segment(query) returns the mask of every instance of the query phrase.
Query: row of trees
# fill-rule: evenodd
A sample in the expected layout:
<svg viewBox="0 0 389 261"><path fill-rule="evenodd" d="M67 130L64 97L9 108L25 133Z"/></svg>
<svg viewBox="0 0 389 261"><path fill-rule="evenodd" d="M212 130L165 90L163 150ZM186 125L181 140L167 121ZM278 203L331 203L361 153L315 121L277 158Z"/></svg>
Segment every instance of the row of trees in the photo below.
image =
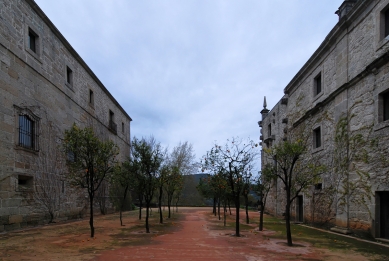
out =
<svg viewBox="0 0 389 261"><path fill-rule="evenodd" d="M180 143L170 152L152 137L139 139L134 137L131 143L131 155L125 162L118 162L119 149L115 143L108 139L99 138L92 128L80 128L74 124L70 129L65 131L60 150L52 145L41 160L45 161L41 165L46 167L38 171L37 179L35 183L34 198L39 205L49 213L51 223L58 208L58 199L65 182L69 184L74 188L84 190L87 194L89 204L91 237L95 235L94 222L94 209L96 198L101 196L103 190L109 191L110 199L120 211L120 224L123 225L122 212L131 194L136 195L139 205L139 219L142 219L141 210L144 203L146 209L146 232L150 233L149 219L152 202L158 201L160 223L164 223L161 209L163 197L167 197L168 211L168 217L171 217L171 206L175 197L177 205L182 190L183 176L192 172L194 165L194 155L192 145L187 142ZM85 193L80 193L79 197L84 197Z"/></svg>
<svg viewBox="0 0 389 261"><path fill-rule="evenodd" d="M223 204L224 223L226 219L227 206L232 201L235 206L236 230L235 235L240 237L239 220L239 212L241 204L241 197L244 197L246 205L246 221L249 222L248 211L248 197L253 180L255 180L254 173L255 161L258 155L257 149L258 145L251 140L244 140L237 138L233 138L227 141L223 147L217 143L208 151L201 161L201 171L206 172L210 174L209 178L201 181L198 187L199 191L206 197L214 199L214 212L216 215L216 203L220 220L220 204Z"/></svg>
<svg viewBox="0 0 389 261"><path fill-rule="evenodd" d="M223 203L225 221L226 208L230 201L234 201L235 207L236 223L235 227L236 231L235 235L240 237L239 228L239 213L241 198L245 198L246 212L246 222L249 223L248 214L248 194L252 189L259 193L261 210L260 215L259 230L263 231L263 214L265 210L267 196L270 190L277 180L281 180L285 191L285 214L287 237L288 245L292 246L292 242L290 220L291 215L290 211L292 203L300 193L310 186L316 184L326 169L319 160L311 157L305 157L307 152L307 140L303 139L281 142L269 148L264 149L265 155L272 162L263 166L259 176L253 175L254 171L254 164L258 154L256 147L259 146L250 140L244 141L238 138L234 138L226 143L223 147L216 144L203 158L201 162L202 172L207 171L211 175L206 179L201 181L198 188L205 197L214 199L214 213L216 213L216 204L218 204L219 220L220 218L220 203Z"/></svg>
<svg viewBox="0 0 389 261"><path fill-rule="evenodd" d="M194 155L192 145L187 142L181 143L173 149L170 154L152 137L146 139L144 138L140 139L134 138L131 145L131 157L125 162L121 166L117 166L117 170L112 175L111 180L114 188L120 188L120 190L114 190L116 200L120 213L120 221L122 226L122 212L128 191L132 191L137 196L139 203L139 219L141 219L141 208L145 203L146 209L146 232L150 233L149 222L150 210L152 202L158 200L159 218L159 222L163 224L162 205L163 197L167 197L168 213L168 218L171 218L171 209L174 197L177 205L183 184L183 175L191 174L194 164ZM121 190L121 194L117 193Z"/></svg>

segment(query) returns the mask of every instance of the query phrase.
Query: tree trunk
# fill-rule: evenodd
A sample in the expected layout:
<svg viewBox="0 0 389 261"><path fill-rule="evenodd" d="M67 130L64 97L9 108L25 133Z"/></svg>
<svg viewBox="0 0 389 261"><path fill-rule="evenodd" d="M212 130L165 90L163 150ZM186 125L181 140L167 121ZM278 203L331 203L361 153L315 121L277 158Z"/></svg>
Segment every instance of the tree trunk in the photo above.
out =
<svg viewBox="0 0 389 261"><path fill-rule="evenodd" d="M291 205L290 198L290 192L291 191L287 191L287 200L285 213L286 223L286 224L287 242L288 246L293 246L291 234L290 217L290 203ZM287 188L287 190L291 189L289 188Z"/></svg>
<svg viewBox="0 0 389 261"><path fill-rule="evenodd" d="M248 196L246 193L244 196L245 200L245 204L246 216L246 224L249 224L249 220L248 207Z"/></svg>
<svg viewBox="0 0 389 261"><path fill-rule="evenodd" d="M239 217L240 211L240 202L239 197L238 195L236 199L235 199L236 215L236 231L235 236L240 237Z"/></svg>
<svg viewBox="0 0 389 261"><path fill-rule="evenodd" d="M94 233L93 218L93 197L90 193L89 199L90 197L90 220L89 222L91 230L91 235L92 239L94 237Z"/></svg>
<svg viewBox="0 0 389 261"><path fill-rule="evenodd" d="M162 197L163 189L162 191L163 187L161 186L160 185L159 196L159 212L160 220L160 224L163 224L163 220L162 209Z"/></svg>
<svg viewBox="0 0 389 261"><path fill-rule="evenodd" d="M215 217L217 213L216 210L216 197L214 197L213 200L213 213Z"/></svg>
<svg viewBox="0 0 389 261"><path fill-rule="evenodd" d="M232 215L230 203L230 200L228 200L228 206L230 214L231 215Z"/></svg>
<svg viewBox="0 0 389 261"><path fill-rule="evenodd" d="M218 216L219 220L221 220L220 209L220 199L219 197L218 204Z"/></svg>
<svg viewBox="0 0 389 261"><path fill-rule="evenodd" d="M51 211L49 212L50 218L49 223L53 223L54 215L53 211Z"/></svg>
<svg viewBox="0 0 389 261"><path fill-rule="evenodd" d="M146 233L150 233L149 226L149 202L146 201Z"/></svg>
<svg viewBox="0 0 389 261"><path fill-rule="evenodd" d="M139 212L139 220L143 219L142 218L142 207L143 203L142 200L138 200L140 201Z"/></svg>
<svg viewBox="0 0 389 261"><path fill-rule="evenodd" d="M224 220L224 228L226 225L226 216L227 208L226 203L224 200L223 208L224 212L223 210L224 214L223 216Z"/></svg>
<svg viewBox="0 0 389 261"><path fill-rule="evenodd" d="M171 196L168 195L168 217L170 220L171 216L171 203L172 199Z"/></svg>
<svg viewBox="0 0 389 261"><path fill-rule="evenodd" d="M259 227L259 231L263 231L263 218L265 206L265 202L260 201L259 205L260 215Z"/></svg>
<svg viewBox="0 0 389 261"><path fill-rule="evenodd" d="M125 189L123 197L120 208L119 213L120 222L121 226L123 226L122 217L122 213L124 206L127 193L128 189L128 184Z"/></svg>

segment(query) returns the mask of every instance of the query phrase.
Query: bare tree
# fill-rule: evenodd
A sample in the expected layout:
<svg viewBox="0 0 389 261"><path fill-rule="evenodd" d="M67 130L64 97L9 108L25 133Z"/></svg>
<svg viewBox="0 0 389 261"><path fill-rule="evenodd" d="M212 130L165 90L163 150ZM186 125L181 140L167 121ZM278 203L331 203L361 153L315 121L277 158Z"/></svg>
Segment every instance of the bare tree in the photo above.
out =
<svg viewBox="0 0 389 261"><path fill-rule="evenodd" d="M35 175L33 199L38 203L40 208L44 209L50 215L49 223L52 223L56 213L60 207L60 198L64 183L62 176L66 170L66 166L65 161L59 147L61 145L57 141L59 140L58 135L59 132L54 129L51 122L48 122L42 130L46 138L43 146L41 146L40 155L37 162L37 166L38 168Z"/></svg>

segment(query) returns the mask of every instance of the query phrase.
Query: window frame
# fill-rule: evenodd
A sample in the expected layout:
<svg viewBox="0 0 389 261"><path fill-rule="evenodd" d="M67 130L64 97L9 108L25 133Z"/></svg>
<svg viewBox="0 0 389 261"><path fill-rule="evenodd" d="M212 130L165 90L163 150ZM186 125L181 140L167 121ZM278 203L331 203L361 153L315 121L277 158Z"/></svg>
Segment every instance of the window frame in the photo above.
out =
<svg viewBox="0 0 389 261"><path fill-rule="evenodd" d="M15 136L16 148L25 150L33 152L39 152L39 137L40 131L39 126L40 122L40 118L32 113L29 109L19 107L15 105L16 113L15 111L15 116L17 120L15 120L15 125L16 129ZM22 131L21 127L24 124L28 125L24 127ZM29 130L24 129L29 127Z"/></svg>
<svg viewBox="0 0 389 261"><path fill-rule="evenodd" d="M314 128L312 132L312 136L313 140L312 141L313 147L313 151L315 152L322 149L323 147L323 133L322 126L319 125ZM320 144L318 146L318 139L319 137L319 142Z"/></svg>
<svg viewBox="0 0 389 261"><path fill-rule="evenodd" d="M74 84L74 71L73 67L68 64L65 64L64 73L65 86L66 86L72 90L73 90Z"/></svg>
<svg viewBox="0 0 389 261"><path fill-rule="evenodd" d="M26 52L34 58L41 63L42 63L41 57L42 49L42 40L39 33L40 30L33 25L27 21L26 20L25 31L25 41L24 48ZM34 38L34 47L36 48L31 48L30 41L32 35Z"/></svg>
<svg viewBox="0 0 389 261"><path fill-rule="evenodd" d="M34 177L30 175L22 174L17 174L16 179L16 183L15 190L18 192L29 191L33 191L34 187Z"/></svg>
<svg viewBox="0 0 389 261"><path fill-rule="evenodd" d="M89 105L92 107L94 107L94 94L93 90L89 89Z"/></svg>
<svg viewBox="0 0 389 261"><path fill-rule="evenodd" d="M379 9L375 12L376 21L375 38L376 50L377 50L383 47L383 45L387 44L389 40L389 19L389 7L389 0L382 0L380 4L383 7Z"/></svg>
<svg viewBox="0 0 389 261"><path fill-rule="evenodd" d="M314 77L313 82L314 80L313 87L314 85L313 91L314 97L316 97L323 93L323 84L322 73L320 72ZM319 92L318 89L318 88L320 88Z"/></svg>
<svg viewBox="0 0 389 261"><path fill-rule="evenodd" d="M113 133L116 135L117 135L117 124L115 122L114 115L115 115L113 111L111 110L109 110L109 116L108 129Z"/></svg>
<svg viewBox="0 0 389 261"><path fill-rule="evenodd" d="M389 121L389 91L387 91L381 94L382 104L381 110L382 116L382 122L384 122Z"/></svg>

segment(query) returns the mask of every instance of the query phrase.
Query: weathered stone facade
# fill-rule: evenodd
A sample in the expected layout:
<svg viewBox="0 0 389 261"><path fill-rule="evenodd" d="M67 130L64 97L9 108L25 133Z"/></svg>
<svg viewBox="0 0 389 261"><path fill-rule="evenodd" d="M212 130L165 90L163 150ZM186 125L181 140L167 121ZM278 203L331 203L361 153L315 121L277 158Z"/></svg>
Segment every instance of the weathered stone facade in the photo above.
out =
<svg viewBox="0 0 389 261"><path fill-rule="evenodd" d="M295 200L292 209L296 221L311 223L315 215L315 222L322 222L346 229L358 229L368 231L375 237L389 239L389 120L388 112L389 102L388 96L389 88L389 0L360 0L344 2L338 11L339 21L316 51L285 88L285 95L270 111L264 108L260 122L262 147L266 148L284 140L303 134L310 140L309 154L320 157L321 162L327 169L318 184L314 184L301 194L300 198ZM267 211L279 216L285 212L284 192L282 185L279 181L274 183L268 199ZM271 161L262 151L262 166ZM299 212L300 203L304 212Z"/></svg>
<svg viewBox="0 0 389 261"><path fill-rule="evenodd" d="M60 192L55 195L58 199L55 214L57 218L69 218L78 216L85 212L86 199L68 185L64 176L66 171L63 156L57 151L65 130L70 128L74 122L81 127L91 126L102 139L112 139L120 149L119 161L124 161L130 152L130 117L112 96L87 65L46 16L33 0L0 0L0 7L0 184L0 231L42 223L47 217L45 211L40 208L33 195L35 190L38 173L46 172L60 177Z"/></svg>

